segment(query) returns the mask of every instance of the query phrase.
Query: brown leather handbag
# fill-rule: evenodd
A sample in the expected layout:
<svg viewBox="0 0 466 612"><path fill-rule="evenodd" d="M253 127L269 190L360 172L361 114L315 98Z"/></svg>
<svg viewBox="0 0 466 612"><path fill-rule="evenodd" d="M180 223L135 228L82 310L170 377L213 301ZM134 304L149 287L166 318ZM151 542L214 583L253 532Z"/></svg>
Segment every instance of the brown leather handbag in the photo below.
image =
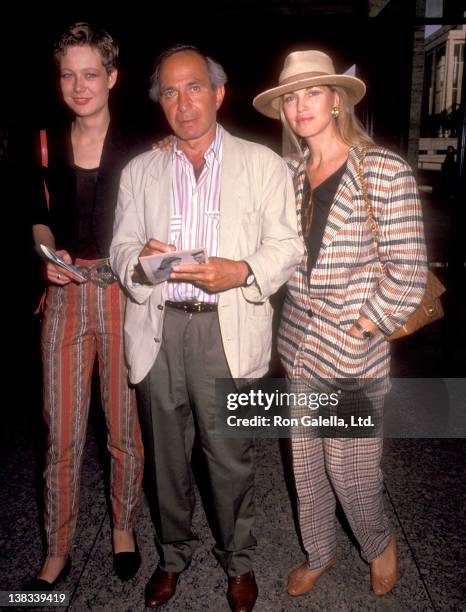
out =
<svg viewBox="0 0 466 612"><path fill-rule="evenodd" d="M410 335L425 326L443 317L444 313L440 297L446 290L444 286L432 272L428 269L427 281L423 297L420 304L404 324L391 335L385 336L387 340L392 341ZM367 148L362 148L358 166L358 172L372 235L378 251L379 247L378 232L378 227L374 217L372 204L369 199L366 181L364 175L364 159ZM378 257L383 272L385 272L385 264Z"/></svg>

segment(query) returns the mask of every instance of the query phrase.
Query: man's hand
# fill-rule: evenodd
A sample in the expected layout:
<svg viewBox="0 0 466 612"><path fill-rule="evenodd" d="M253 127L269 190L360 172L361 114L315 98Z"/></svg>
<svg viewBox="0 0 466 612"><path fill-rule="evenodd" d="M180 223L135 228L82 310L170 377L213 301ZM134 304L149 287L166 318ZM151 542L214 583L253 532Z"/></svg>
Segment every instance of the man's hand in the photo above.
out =
<svg viewBox="0 0 466 612"><path fill-rule="evenodd" d="M181 264L173 267L173 271L170 275L170 279L174 280L191 282L195 285L208 292L215 293L243 285L249 273L249 268L245 262L216 257L210 257L205 264Z"/></svg>
<svg viewBox="0 0 466 612"><path fill-rule="evenodd" d="M149 239L149 240L141 251L138 257L153 255L158 255L176 250L175 246L170 244L165 243L154 239ZM147 283L147 279L139 263L138 263L133 273L132 278L133 282L142 284Z"/></svg>
<svg viewBox="0 0 466 612"><path fill-rule="evenodd" d="M62 286L66 285L73 281L80 284L84 281L81 278L59 266L49 261L46 263L45 270L45 276L48 283L51 284ZM68 264L73 264L72 259L68 252L64 250L58 250L56 253Z"/></svg>
<svg viewBox="0 0 466 612"><path fill-rule="evenodd" d="M155 239L149 239L149 240L144 247L140 253L139 257L151 255L158 255L164 253L170 252L176 250L174 245L164 243Z"/></svg>

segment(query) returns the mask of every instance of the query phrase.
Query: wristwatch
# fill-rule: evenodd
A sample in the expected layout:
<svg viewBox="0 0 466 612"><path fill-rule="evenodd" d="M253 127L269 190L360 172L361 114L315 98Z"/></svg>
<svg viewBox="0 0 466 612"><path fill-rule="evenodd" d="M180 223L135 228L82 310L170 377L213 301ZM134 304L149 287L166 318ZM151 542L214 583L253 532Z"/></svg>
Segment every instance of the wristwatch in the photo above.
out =
<svg viewBox="0 0 466 612"><path fill-rule="evenodd" d="M360 321L356 321L355 320L354 325L358 331L362 333L363 338L368 339L372 337L373 335L373 333L362 326L359 322Z"/></svg>
<svg viewBox="0 0 466 612"><path fill-rule="evenodd" d="M252 285L255 281L255 276L250 266L247 262L245 262L248 268L248 274L245 280L243 285L244 287L248 287Z"/></svg>

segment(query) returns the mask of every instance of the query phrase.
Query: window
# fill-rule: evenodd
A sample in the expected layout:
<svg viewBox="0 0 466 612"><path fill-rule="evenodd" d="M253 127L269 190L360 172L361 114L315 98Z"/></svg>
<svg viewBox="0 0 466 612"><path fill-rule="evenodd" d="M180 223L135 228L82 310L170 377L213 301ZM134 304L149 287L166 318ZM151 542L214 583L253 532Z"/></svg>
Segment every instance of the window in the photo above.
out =
<svg viewBox="0 0 466 612"><path fill-rule="evenodd" d="M443 44L436 49L435 56L435 76L434 99L434 113L440 113L444 108L444 91L446 60L445 54L447 45Z"/></svg>
<svg viewBox="0 0 466 612"><path fill-rule="evenodd" d="M459 43L455 43L453 51L452 84L452 104L460 104L464 64L464 43Z"/></svg>
<svg viewBox="0 0 466 612"><path fill-rule="evenodd" d="M425 18L443 18L443 0L426 0L426 5Z"/></svg>

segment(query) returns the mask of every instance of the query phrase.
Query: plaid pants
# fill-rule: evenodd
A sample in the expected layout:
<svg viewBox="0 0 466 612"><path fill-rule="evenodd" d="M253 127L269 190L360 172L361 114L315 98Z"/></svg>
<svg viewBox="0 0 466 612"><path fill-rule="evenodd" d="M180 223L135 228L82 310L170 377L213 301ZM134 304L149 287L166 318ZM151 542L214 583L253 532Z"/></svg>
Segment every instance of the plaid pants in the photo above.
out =
<svg viewBox="0 0 466 612"><path fill-rule="evenodd" d="M302 541L308 557L309 568L313 570L324 566L335 556L336 538L336 501L340 503L352 530L361 548L362 555L368 563L382 554L388 545L391 533L390 527L383 505L383 478L380 466L383 444L383 437L326 437L310 432L304 436L301 428L292 437L292 451L293 469L298 500L298 515ZM299 382L291 385L292 391L311 392L305 383ZM373 405L382 410L383 398L373 399ZM298 415L303 409L297 408L292 411L293 416Z"/></svg>
<svg viewBox="0 0 466 612"><path fill-rule="evenodd" d="M117 282L102 288L90 282L82 285L71 283L64 287L52 286L48 289L42 330L41 345L43 368L44 417L49 429L45 471L45 527L49 556L68 555L77 521L82 458L87 427L93 366L96 356L98 360L101 400L105 415L108 435L107 446L111 456L111 497L114 528L129 530L134 526L137 507L141 497L143 466L143 449L134 390L128 386L126 365L124 361L122 329L126 299Z"/></svg>

